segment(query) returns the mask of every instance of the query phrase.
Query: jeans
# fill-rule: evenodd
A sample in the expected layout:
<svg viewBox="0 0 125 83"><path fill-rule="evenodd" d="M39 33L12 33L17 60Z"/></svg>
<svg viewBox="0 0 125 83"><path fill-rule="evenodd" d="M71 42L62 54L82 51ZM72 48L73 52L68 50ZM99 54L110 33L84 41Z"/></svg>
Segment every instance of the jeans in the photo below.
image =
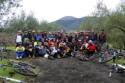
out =
<svg viewBox="0 0 125 83"><path fill-rule="evenodd" d="M16 58L20 58L24 57L24 53L25 55L24 51L17 51L16 54Z"/></svg>

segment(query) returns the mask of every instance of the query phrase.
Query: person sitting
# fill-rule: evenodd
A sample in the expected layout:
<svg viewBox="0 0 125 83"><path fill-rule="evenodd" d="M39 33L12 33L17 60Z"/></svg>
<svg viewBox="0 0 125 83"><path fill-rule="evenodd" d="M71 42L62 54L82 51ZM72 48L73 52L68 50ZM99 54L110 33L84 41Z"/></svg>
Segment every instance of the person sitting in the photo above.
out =
<svg viewBox="0 0 125 83"><path fill-rule="evenodd" d="M86 55L87 54L87 50L88 44L85 40L84 43L81 45L80 50L79 52L83 55Z"/></svg>
<svg viewBox="0 0 125 83"><path fill-rule="evenodd" d="M49 40L48 39L48 44L49 48L56 46L55 45L55 43L53 39Z"/></svg>
<svg viewBox="0 0 125 83"><path fill-rule="evenodd" d="M34 49L32 44L31 43L28 47L28 51L27 49L28 53L28 57L30 58L34 58L35 57L34 53Z"/></svg>
<svg viewBox="0 0 125 83"><path fill-rule="evenodd" d="M25 50L24 45L23 47L20 43L16 48L16 59L22 59L23 58L25 54Z"/></svg>
<svg viewBox="0 0 125 83"><path fill-rule="evenodd" d="M59 42L58 51L58 55L59 53L60 57L64 57L66 54L66 48L65 47L66 43L64 41L60 41L62 42Z"/></svg>
<svg viewBox="0 0 125 83"><path fill-rule="evenodd" d="M54 57L55 58L59 57L58 56L58 52L55 46L54 46L50 48L50 55Z"/></svg>
<svg viewBox="0 0 125 83"><path fill-rule="evenodd" d="M38 55L42 57L48 58L49 56L48 51L45 47L44 45L40 45L38 49Z"/></svg>
<svg viewBox="0 0 125 83"><path fill-rule="evenodd" d="M37 41L33 42L34 44L34 55L35 57L39 56L38 52L39 48L39 43ZM40 42L40 44L41 44L41 43Z"/></svg>
<svg viewBox="0 0 125 83"><path fill-rule="evenodd" d="M53 39L52 39L48 41L48 46L50 50L50 55L54 57L55 59L57 56L57 52L56 45Z"/></svg>
<svg viewBox="0 0 125 83"><path fill-rule="evenodd" d="M92 54L94 54L96 50L96 45L91 41L93 40L89 40L88 43L86 50L87 50L87 56L88 58L92 56L94 55Z"/></svg>

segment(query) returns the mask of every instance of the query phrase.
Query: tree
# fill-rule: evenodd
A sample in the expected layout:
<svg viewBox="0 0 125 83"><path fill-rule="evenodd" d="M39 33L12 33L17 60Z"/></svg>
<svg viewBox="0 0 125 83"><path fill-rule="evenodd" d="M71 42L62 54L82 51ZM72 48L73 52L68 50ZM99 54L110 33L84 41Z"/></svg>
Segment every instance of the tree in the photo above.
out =
<svg viewBox="0 0 125 83"><path fill-rule="evenodd" d="M21 0L0 0L0 26L5 25L3 24L7 23L7 20L12 16L16 14L14 13L16 13L14 9L16 9L20 7L21 7L20 1L23 1ZM5 20L4 18L5 16Z"/></svg>
<svg viewBox="0 0 125 83"><path fill-rule="evenodd" d="M107 41L108 39L107 43L112 45L112 46L116 48L125 49L125 36L124 38L125 32L125 1L123 4L123 2L119 5L120 6L115 9L117 10L109 10L103 2L103 0L99 0L99 2L97 4L95 12L92 15L94 16L88 19L89 20L83 21L83 22L80 27L82 27L79 29L95 29L97 31L101 31L99 30L104 29L106 31L107 35Z"/></svg>
<svg viewBox="0 0 125 83"><path fill-rule="evenodd" d="M125 32L125 3L122 3L116 10L116 11L111 12L111 16L110 14L109 18L107 22L107 26L110 31L111 31L110 34L113 33L112 38L111 36L112 40L116 40L114 41L117 46L117 47L124 48L125 50L125 36L124 38ZM115 32L113 31L111 30L115 30Z"/></svg>
<svg viewBox="0 0 125 83"><path fill-rule="evenodd" d="M37 30L39 26L39 22L38 21L33 15L29 15L29 17L28 15L25 21L25 27L27 27L27 28L32 30L33 29Z"/></svg>
<svg viewBox="0 0 125 83"><path fill-rule="evenodd" d="M116 11L112 12L112 13L109 17L108 24L109 22L109 27L111 27L111 29L115 28L120 30L121 31L125 34L125 27L124 29L125 25L125 3L122 3L117 9Z"/></svg>
<svg viewBox="0 0 125 83"><path fill-rule="evenodd" d="M109 11L107 7L103 2L103 0L98 0L98 2L94 12L93 11L92 16L89 16L85 19L87 20L84 20L80 27L82 28L80 29L87 29L92 30L90 29L94 30L99 31L102 29L106 29L106 21L107 23L106 19L107 20L109 15L110 15Z"/></svg>
<svg viewBox="0 0 125 83"><path fill-rule="evenodd" d="M81 25L80 26L78 30L83 30L81 29L87 30L96 29L96 20L95 22L96 18L97 17L90 16L83 18L85 19Z"/></svg>
<svg viewBox="0 0 125 83"><path fill-rule="evenodd" d="M96 21L96 26L98 30L105 29L106 25L105 23L106 21L104 20L108 20L107 19L110 14L110 13L107 7L104 3L103 0L98 0L98 2L95 10L93 14L93 16L94 16L98 19L94 20Z"/></svg>
<svg viewBox="0 0 125 83"><path fill-rule="evenodd" d="M59 28L56 24L50 23L46 22L48 21L43 21L39 23L39 21L35 18L33 14L26 16L26 15L23 11L21 15L10 20L6 26L5 27L5 31L8 32L12 32L10 33L14 32L18 32L16 31L20 30L24 31L28 30L32 30L45 31L54 31L59 29ZM1 31L3 31L2 29Z"/></svg>
<svg viewBox="0 0 125 83"><path fill-rule="evenodd" d="M57 25L53 23L48 23L47 21L43 21L40 23L39 30L42 31L56 31L60 30L60 27Z"/></svg>
<svg viewBox="0 0 125 83"><path fill-rule="evenodd" d="M7 33L8 31L11 32L15 32L19 30L23 30L21 31L28 30L32 30L37 28L38 26L39 28L39 23L37 19L33 16L33 14L26 16L26 15L23 11L22 14L19 16L12 19L8 22L8 26L7 24L6 27L5 26Z"/></svg>

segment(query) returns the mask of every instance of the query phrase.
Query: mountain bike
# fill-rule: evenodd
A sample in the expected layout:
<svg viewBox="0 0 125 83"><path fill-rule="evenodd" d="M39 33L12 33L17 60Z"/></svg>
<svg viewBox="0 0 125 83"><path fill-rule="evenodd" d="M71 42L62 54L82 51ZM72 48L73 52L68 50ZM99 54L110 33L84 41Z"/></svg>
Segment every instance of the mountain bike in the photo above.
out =
<svg viewBox="0 0 125 83"><path fill-rule="evenodd" d="M11 63L14 69L14 71L25 76L37 76L37 74L32 70L36 68L35 66L27 64L27 63L20 62L16 62L12 61Z"/></svg>
<svg viewBox="0 0 125 83"><path fill-rule="evenodd" d="M5 68L10 67L15 71L15 72L21 74L25 76L36 76L38 75L34 72L36 71L32 71L36 69L37 68L33 65L29 64L25 62L18 61L14 60L11 60L8 58L1 56L1 60L6 60L7 62L7 64L0 64L0 68L7 67Z"/></svg>
<svg viewBox="0 0 125 83"><path fill-rule="evenodd" d="M17 61L13 60L13 61L9 59L10 54L9 53L6 48L6 43L5 42L1 42L0 40L0 60L2 61L3 60L7 60L8 64L0 64L0 67L10 67L14 69L14 71L20 74L27 76L37 76L36 72L35 74L33 70L35 69L35 66L29 65L28 63L20 62L22 61Z"/></svg>
<svg viewBox="0 0 125 83"><path fill-rule="evenodd" d="M6 64L0 64L0 68L5 67L10 67L17 73L21 74L25 76L38 76L36 75L38 74L33 71L36 67L30 64L18 61L13 60L11 61L10 61Z"/></svg>
<svg viewBox="0 0 125 83"><path fill-rule="evenodd" d="M111 61L113 57L108 53L105 52L107 51L103 51L99 52L95 52L92 56L88 57L86 53L87 52L85 52L81 54L80 53L80 58L79 59L83 61L89 61L99 63L105 63Z"/></svg>

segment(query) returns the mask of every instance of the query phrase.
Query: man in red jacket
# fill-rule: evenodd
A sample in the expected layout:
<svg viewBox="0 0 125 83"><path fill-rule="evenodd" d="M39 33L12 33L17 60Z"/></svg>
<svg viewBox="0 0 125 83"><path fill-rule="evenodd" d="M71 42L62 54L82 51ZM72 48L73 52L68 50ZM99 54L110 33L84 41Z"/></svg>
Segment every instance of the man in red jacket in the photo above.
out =
<svg viewBox="0 0 125 83"><path fill-rule="evenodd" d="M90 57L94 54L96 50L96 45L91 41L93 40L89 40L88 42L87 49L87 53L88 57Z"/></svg>

